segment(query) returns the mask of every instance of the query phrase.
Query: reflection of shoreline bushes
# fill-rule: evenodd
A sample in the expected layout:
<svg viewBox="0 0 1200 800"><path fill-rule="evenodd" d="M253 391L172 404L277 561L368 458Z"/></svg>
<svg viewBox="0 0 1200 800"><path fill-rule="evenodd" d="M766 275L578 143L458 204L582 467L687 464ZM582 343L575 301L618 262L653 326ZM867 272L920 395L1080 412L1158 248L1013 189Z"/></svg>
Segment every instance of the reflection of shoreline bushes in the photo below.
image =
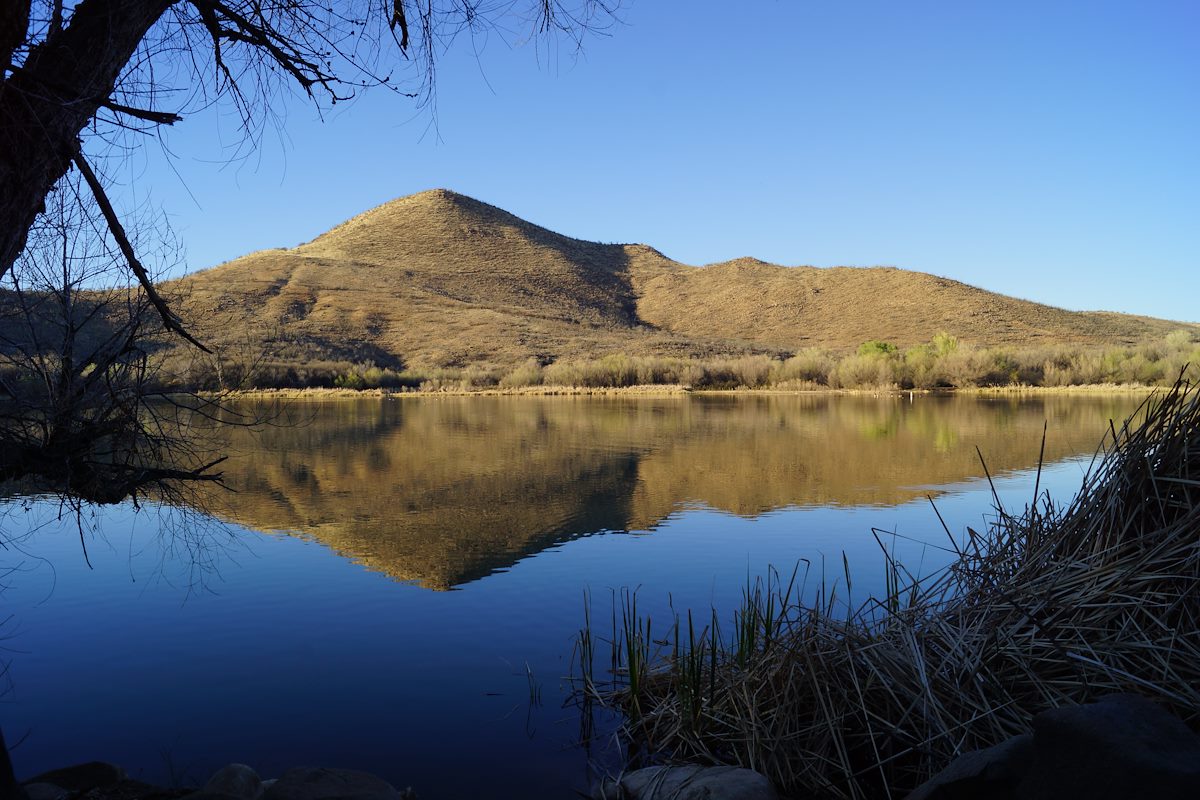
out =
<svg viewBox="0 0 1200 800"><path fill-rule="evenodd" d="M756 354L732 358L697 359L611 354L596 359L544 362L533 359L508 369L478 366L396 370L345 360L299 364L262 361L250 364L194 365L180 381L197 388L329 388L439 391L544 386L616 388L640 385L678 385L701 389L769 388L787 389L925 389L1017 386L1057 387L1102 384L1159 385L1172 383L1189 363L1191 378L1200 378L1200 345L1188 331L1177 331L1160 340L1133 345L1096 348L1049 346L1019 349L975 347L942 332L926 344L904 350L884 341L869 341L852 354L839 355L817 348L804 349L785 359Z"/></svg>

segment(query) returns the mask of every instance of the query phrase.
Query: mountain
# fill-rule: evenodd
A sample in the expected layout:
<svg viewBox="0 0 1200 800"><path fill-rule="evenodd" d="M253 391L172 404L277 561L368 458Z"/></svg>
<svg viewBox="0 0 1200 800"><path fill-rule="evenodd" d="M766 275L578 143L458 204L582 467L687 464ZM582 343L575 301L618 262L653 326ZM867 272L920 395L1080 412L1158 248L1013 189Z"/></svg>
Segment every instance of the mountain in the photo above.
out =
<svg viewBox="0 0 1200 800"><path fill-rule="evenodd" d="M264 250L188 276L164 287L201 337L218 346L251 345L268 336L288 343L283 358L300 361L327 359L373 361L381 366L506 366L534 357L544 361L608 354L710 356L761 352L783 355L811 345L846 352L866 340L881 339L905 346L926 342L939 330L979 345L1096 344L1129 343L1169 332L1180 324L1144 317L1101 312L1074 312L1000 295L941 277L894 268L784 267L746 258L699 267L682 264L643 244L602 244L565 237L472 198L439 189L400 198L363 213L298 248Z"/></svg>

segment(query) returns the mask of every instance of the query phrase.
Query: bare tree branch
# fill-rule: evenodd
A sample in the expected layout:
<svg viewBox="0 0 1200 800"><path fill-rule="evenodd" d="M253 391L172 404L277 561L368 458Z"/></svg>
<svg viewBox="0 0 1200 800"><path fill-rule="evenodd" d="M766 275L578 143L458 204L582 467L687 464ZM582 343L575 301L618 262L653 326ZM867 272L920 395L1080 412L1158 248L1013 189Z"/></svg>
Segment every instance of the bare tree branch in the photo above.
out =
<svg viewBox="0 0 1200 800"><path fill-rule="evenodd" d="M82 154L77 152L74 157L74 162L92 192L113 236L126 259L129 267L146 293L151 303L158 312L166 329L173 331L204 352L212 351L191 335L157 292L152 281L138 258L110 201L107 196L101 183Z"/></svg>
<svg viewBox="0 0 1200 800"><path fill-rule="evenodd" d="M402 52L407 52L409 41L409 33L407 20L404 5L404 0L394 0L392 17L390 23L390 27L394 30L398 25L401 31L401 36L399 44Z"/></svg>
<svg viewBox="0 0 1200 800"><path fill-rule="evenodd" d="M179 114L172 112L163 112L137 108L121 104L111 100L106 100L102 105L106 108L115 112L151 122L156 124L169 125L182 121L183 117Z"/></svg>

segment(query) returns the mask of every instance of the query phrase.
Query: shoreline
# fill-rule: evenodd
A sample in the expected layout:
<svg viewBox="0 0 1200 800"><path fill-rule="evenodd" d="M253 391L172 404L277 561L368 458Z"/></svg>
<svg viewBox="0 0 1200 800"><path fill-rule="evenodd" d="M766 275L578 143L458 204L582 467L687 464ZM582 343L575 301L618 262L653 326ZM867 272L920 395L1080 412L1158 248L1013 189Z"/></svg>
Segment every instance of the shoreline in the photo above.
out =
<svg viewBox="0 0 1200 800"><path fill-rule="evenodd" d="M463 389L411 390L381 388L367 389L329 388L324 387L232 390L227 392L197 391L197 396L207 399L260 400L352 400L368 398L505 397L579 397L583 396L642 397L678 397L688 395L736 396L845 396L902 397L966 395L982 397L1005 397L1031 395L1147 395L1169 388L1140 384L1093 384L1049 387L1029 385L924 389L881 388L875 389L841 389L822 386L796 389L774 387L721 389L696 389L686 385L649 384L620 387L536 386L532 387Z"/></svg>

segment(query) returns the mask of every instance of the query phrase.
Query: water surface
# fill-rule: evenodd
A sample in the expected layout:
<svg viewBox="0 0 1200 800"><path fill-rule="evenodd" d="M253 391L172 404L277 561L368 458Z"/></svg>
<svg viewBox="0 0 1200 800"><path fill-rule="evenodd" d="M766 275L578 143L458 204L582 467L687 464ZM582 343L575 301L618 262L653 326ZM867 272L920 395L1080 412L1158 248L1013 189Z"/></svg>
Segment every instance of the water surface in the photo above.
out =
<svg viewBox="0 0 1200 800"><path fill-rule="evenodd" d="M206 489L191 510L120 507L88 512L83 524L45 500L9 503L4 520L2 633L11 683L0 716L21 774L94 758L118 762L145 780L188 783L231 761L245 761L267 776L301 763L370 769L429 798L569 796L589 780L565 681L587 591L598 619L610 613L612 591L637 587L641 607L666 624L669 604L729 612L746 582L775 565L788 572L800 559L836 578L847 554L856 598L882 588L875 528L893 535L909 563L930 571L945 562L945 534L929 506L932 498L954 532L983 524L992 500L980 453L1004 501L1019 506L1031 499L1045 424L1047 432L1041 486L1064 499L1075 490L1109 420L1121 421L1139 401L1127 396L1002 398L721 395L653 398L381 398L290 403L269 427L215 430L230 490Z"/></svg>

